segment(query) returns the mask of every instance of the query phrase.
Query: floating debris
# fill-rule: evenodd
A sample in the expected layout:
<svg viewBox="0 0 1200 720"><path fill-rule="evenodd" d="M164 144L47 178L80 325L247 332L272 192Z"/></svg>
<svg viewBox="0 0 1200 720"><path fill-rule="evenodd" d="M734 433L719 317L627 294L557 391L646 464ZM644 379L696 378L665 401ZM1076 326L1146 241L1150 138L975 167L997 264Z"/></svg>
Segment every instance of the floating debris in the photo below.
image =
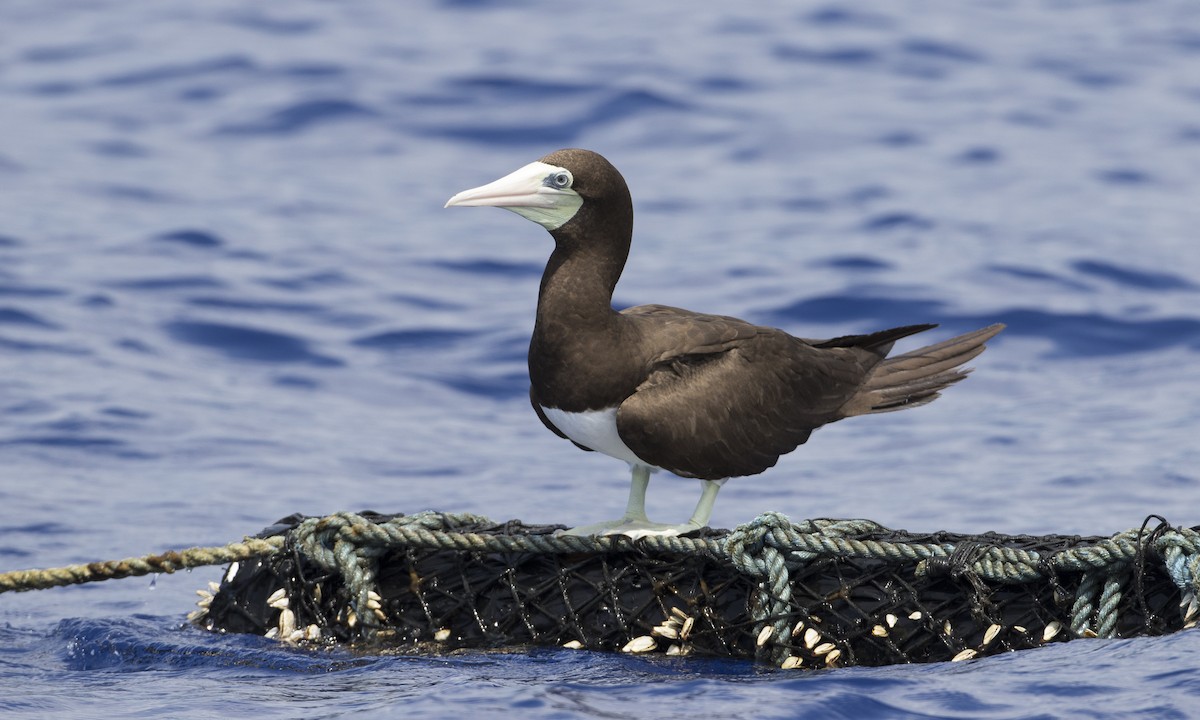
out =
<svg viewBox="0 0 1200 720"><path fill-rule="evenodd" d="M403 649L437 638L447 649L535 644L603 650L759 658L781 666L877 665L951 660L970 647L977 657L1093 635L1095 631L1070 632L1072 600L1093 571L1060 573L1055 595L1041 581L1017 582L983 572L975 583L953 582L940 567L929 566L930 576L913 572L915 562L871 551L872 555L841 554L843 544L865 541L914 546L930 542L929 536L909 536L863 521L837 521L833 533L822 530L833 520L789 525L769 514L749 529L768 521L806 537L807 547L824 547L820 562L787 565L783 578L768 579L742 571L738 553L757 551L734 534L714 529L661 549L648 537L639 552L627 552L616 543L524 550L525 535L531 548L557 542L553 531L512 522L499 524L464 516L427 514L411 517L342 514L296 523L296 533L278 553L244 560L225 570L219 591L201 590L188 620L218 632L252 632L288 642L346 644L364 651ZM1118 638L1149 633L1151 620L1168 633L1200 620L1200 604L1194 591L1179 588L1163 566L1159 540L1154 538L1146 554L1142 592L1120 595ZM1053 566L1060 554L1095 546L1104 538L964 536L943 533L935 541L944 548L967 542L1017 550L1013 557L1042 558ZM380 537L371 524L397 539L397 547L370 545L362 550L374 570L364 580L341 575L353 558L321 554L326 531L337 527L341 538ZM444 537L469 536L474 550L446 549ZM783 599L772 596L779 582L790 582L791 594ZM433 528L443 541L435 546L425 539ZM1029 628L998 620L1030 622ZM791 613L790 624L779 613Z"/></svg>

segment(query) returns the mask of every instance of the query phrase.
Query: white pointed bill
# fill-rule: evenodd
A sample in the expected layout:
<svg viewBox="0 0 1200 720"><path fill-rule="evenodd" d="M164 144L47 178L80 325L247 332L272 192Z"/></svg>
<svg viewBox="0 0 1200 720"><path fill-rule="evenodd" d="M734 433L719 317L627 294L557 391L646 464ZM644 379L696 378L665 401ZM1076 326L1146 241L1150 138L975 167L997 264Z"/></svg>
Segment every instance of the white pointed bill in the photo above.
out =
<svg viewBox="0 0 1200 720"><path fill-rule="evenodd" d="M444 207L459 206L488 206L505 208L542 225L550 230L556 229L572 218L582 204L582 198L570 188L560 190L546 185L546 179L564 169L538 161L529 164L491 183L461 192L451 197Z"/></svg>

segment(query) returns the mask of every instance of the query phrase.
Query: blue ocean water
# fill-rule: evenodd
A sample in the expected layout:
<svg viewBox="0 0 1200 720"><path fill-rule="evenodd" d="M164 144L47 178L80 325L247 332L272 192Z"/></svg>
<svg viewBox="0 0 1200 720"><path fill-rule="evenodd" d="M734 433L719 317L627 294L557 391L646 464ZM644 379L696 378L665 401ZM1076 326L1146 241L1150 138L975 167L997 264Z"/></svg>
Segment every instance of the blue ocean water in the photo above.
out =
<svg viewBox="0 0 1200 720"><path fill-rule="evenodd" d="M1105 534L1137 526L1151 512L1183 525L1200 524L1200 252L1200 21L1189 1L761 2L739 9L681 3L438 0L286 3L8 0L0 14L0 570L43 567L233 541L293 512L441 510L573 525L619 514L628 474L620 463L580 452L543 429L528 407L524 358L548 235L523 219L495 210L442 210L445 199L566 145L598 149L623 170L635 198L638 230L617 303L657 302L740 316L816 338L916 322L941 322L931 340L1000 320L1010 326L975 363L978 372L930 407L826 427L768 474L727 485L712 522L728 528L770 509L801 517L864 517L911 530ZM637 658L560 650L379 657L281 647L263 638L212 636L184 626L196 590L221 574L215 569L0 597L0 708L6 717L336 717L344 715L584 717L1200 717L1197 635L1074 643L967 663L790 673L733 661ZM694 482L659 476L650 488L651 517L684 519L698 491Z"/></svg>

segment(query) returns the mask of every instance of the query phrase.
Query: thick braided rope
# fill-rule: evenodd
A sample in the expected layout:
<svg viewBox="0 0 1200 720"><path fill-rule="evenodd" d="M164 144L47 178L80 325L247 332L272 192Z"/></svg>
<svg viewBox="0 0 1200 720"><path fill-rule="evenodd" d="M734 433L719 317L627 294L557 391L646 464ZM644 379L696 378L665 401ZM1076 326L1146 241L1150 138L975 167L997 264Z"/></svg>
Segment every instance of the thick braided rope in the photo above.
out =
<svg viewBox="0 0 1200 720"><path fill-rule="evenodd" d="M1105 580L1103 589L1101 593L1097 610L1096 633L1103 638L1115 638L1118 618L1118 610L1123 592L1122 588L1129 575L1129 566L1125 564L1120 564L1113 569Z"/></svg>
<svg viewBox="0 0 1200 720"><path fill-rule="evenodd" d="M759 581L755 601L751 604L752 618L755 622L754 636L761 639L765 629L770 627L772 633L756 645L756 659L762 661L765 655L770 655L770 660L777 664L782 661L782 644L788 633L788 614L791 598L790 571L779 548L794 544L795 528L785 515L778 513L766 513L750 523L740 526L726 537L723 549L727 557L738 569Z"/></svg>
<svg viewBox="0 0 1200 720"><path fill-rule="evenodd" d="M251 538L219 547L195 547L183 550L110 561L102 561L56 568L21 570L0 574L0 593L25 591L159 573L171 573L184 569L222 564L275 554L285 544L282 537L273 537L266 539Z"/></svg>
<svg viewBox="0 0 1200 720"><path fill-rule="evenodd" d="M1096 572L1089 572L1084 575L1076 592L1076 597L1071 610L1071 631L1077 637L1084 635L1090 629L1090 620L1095 607L1096 598L1101 586L1101 575Z"/></svg>

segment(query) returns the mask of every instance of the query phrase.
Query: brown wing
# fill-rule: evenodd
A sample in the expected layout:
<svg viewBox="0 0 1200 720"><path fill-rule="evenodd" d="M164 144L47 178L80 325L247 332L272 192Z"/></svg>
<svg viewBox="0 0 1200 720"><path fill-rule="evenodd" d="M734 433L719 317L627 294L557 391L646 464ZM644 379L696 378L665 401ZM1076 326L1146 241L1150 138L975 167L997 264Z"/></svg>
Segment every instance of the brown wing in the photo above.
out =
<svg viewBox="0 0 1200 720"><path fill-rule="evenodd" d="M882 355L852 347L817 348L777 330L758 327L753 338L733 342L728 350L675 357L657 365L644 383L618 408L617 429L624 443L642 459L683 476L711 479L757 474L776 464L778 458L806 441L814 429L841 417L837 411L853 396Z"/></svg>
<svg viewBox="0 0 1200 720"><path fill-rule="evenodd" d="M740 342L752 339L763 333L776 333L774 329L757 326L735 317L705 314L663 305L643 305L626 309L620 313L630 320L633 327L652 331L643 333L643 353L651 364L661 363L675 357L720 352L728 349Z"/></svg>

